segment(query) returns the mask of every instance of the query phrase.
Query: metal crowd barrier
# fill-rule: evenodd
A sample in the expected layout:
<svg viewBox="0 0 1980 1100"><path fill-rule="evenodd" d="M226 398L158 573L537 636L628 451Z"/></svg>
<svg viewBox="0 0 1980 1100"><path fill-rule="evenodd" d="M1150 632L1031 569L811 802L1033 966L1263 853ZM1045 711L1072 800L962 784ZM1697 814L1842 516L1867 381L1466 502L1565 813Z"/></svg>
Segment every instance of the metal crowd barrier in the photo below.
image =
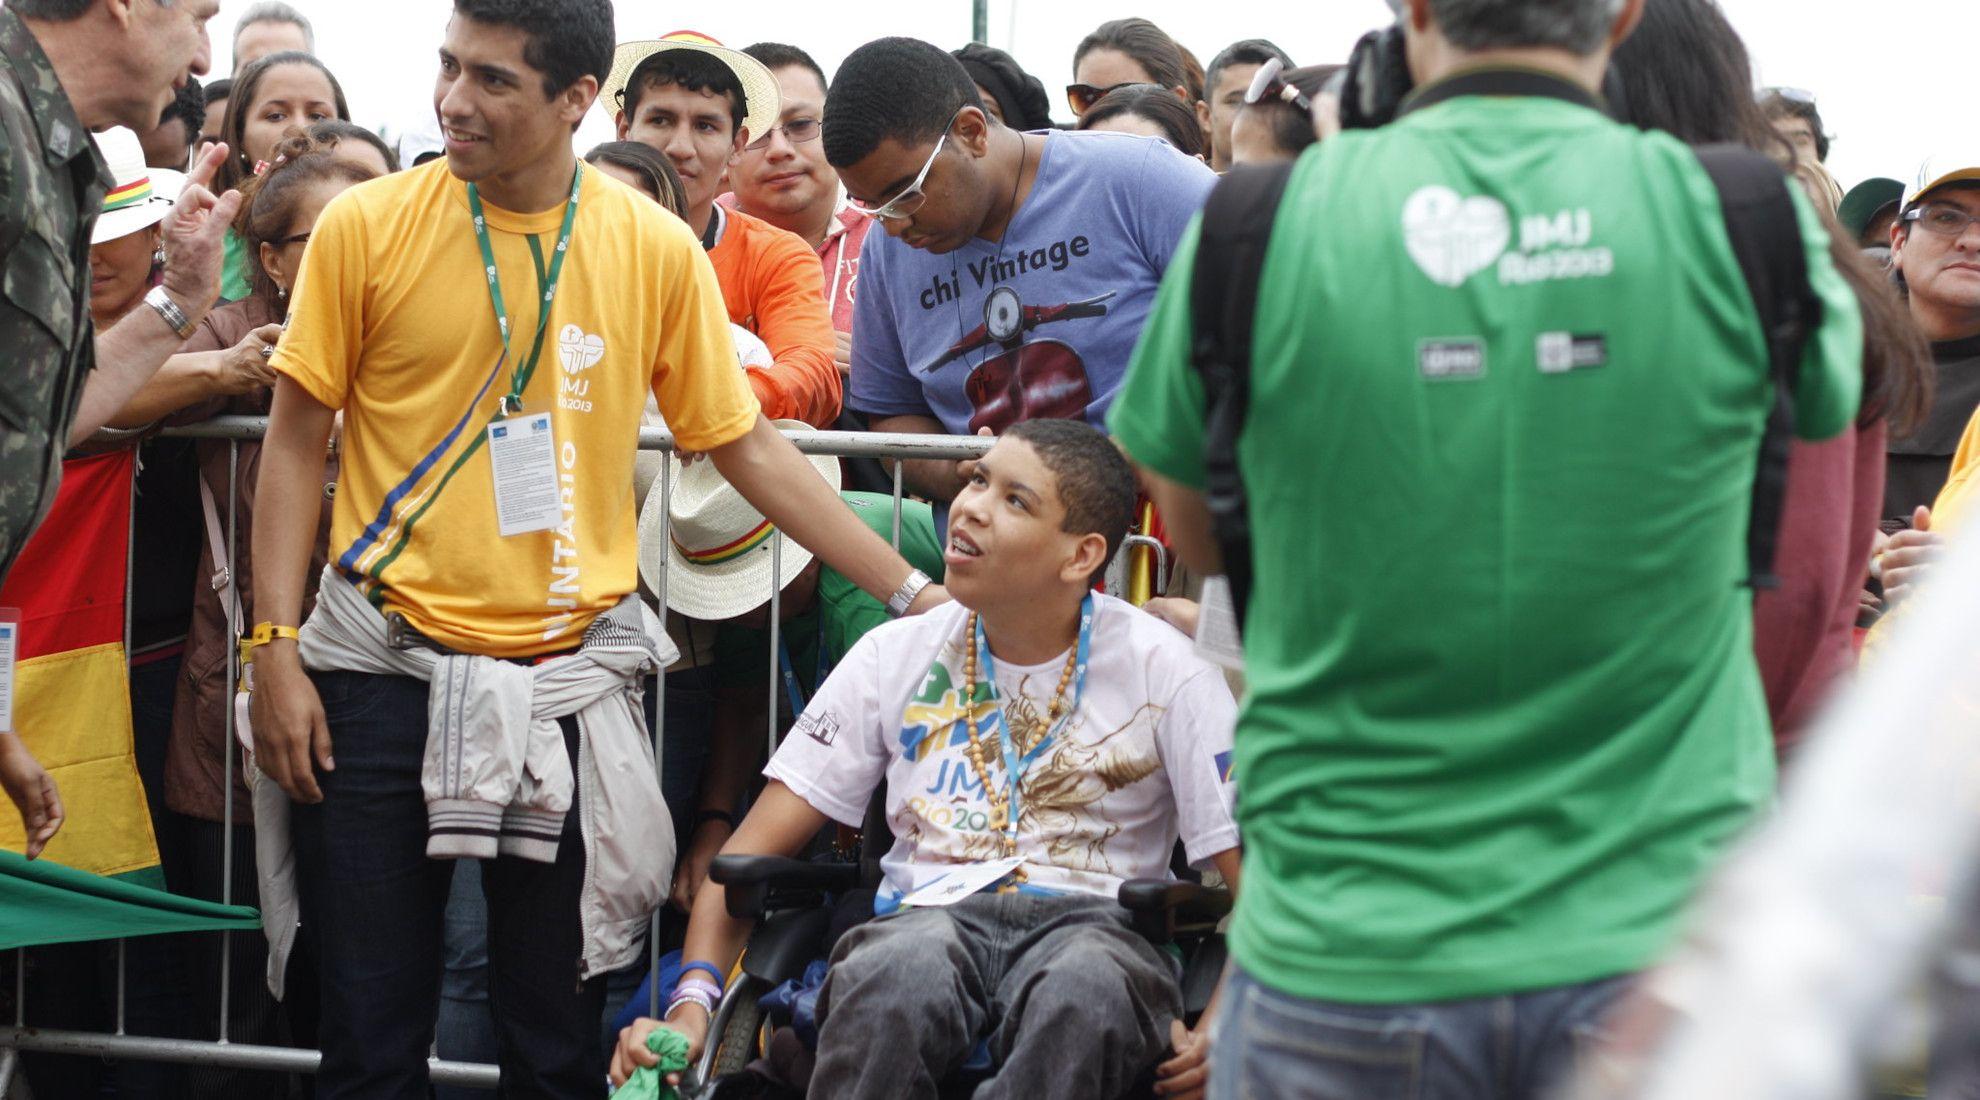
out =
<svg viewBox="0 0 1980 1100"><path fill-rule="evenodd" d="M26 1019L26 947L16 952L15 998L16 1016L12 1027L0 1027L0 1100L7 1098L21 1052L93 1056L113 1060L151 1061L294 1073L316 1073L321 1063L316 1050L235 1042L229 1040L232 932L223 930L219 972L221 1035L212 1040L135 1036L125 1032L125 941L118 940L118 978L114 1033L103 1033L35 1028ZM981 456L994 441L983 437L821 431L784 434L805 454L884 459L965 459ZM241 441L261 440L268 426L266 417L221 417L197 424L165 429L165 436L229 441L230 459L224 535L236 555L241 544L237 521L238 488L233 482ZM781 588L777 585L783 536L780 531L772 536L766 745L773 753L777 745L780 694L779 647ZM429 1062L432 1082L493 1090L499 1075L495 1065L443 1061L436 1057ZM233 838L233 798L223 797L222 904L232 904ZM658 912L649 929L650 1016L660 1015ZM235 765L233 709L226 708L224 791L232 791ZM892 545L900 545L903 487L901 465L894 463ZM672 435L656 428L641 428L639 449L672 451ZM658 691L654 739L656 773L663 758L661 741L665 723L665 691ZM671 499L671 481L664 466L659 480L660 508L666 513ZM665 555L654 589L663 609L666 598ZM1166 570L1159 543L1137 536L1135 542L1153 545L1159 577ZM227 696L235 691L235 662L227 660ZM71 815L88 813L88 806L68 806Z"/></svg>

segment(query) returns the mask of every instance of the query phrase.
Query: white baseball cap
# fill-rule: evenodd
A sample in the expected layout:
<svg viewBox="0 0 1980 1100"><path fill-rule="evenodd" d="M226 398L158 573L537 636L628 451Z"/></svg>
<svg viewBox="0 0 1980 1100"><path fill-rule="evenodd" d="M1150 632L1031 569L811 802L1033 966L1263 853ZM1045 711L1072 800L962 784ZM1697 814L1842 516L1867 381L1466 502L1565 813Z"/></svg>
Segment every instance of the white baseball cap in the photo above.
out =
<svg viewBox="0 0 1980 1100"><path fill-rule="evenodd" d="M1980 181L1980 149L1961 149L1949 153L1942 152L1927 158L1904 191L1901 209L1907 210L1931 191L1952 183L1964 181Z"/></svg>

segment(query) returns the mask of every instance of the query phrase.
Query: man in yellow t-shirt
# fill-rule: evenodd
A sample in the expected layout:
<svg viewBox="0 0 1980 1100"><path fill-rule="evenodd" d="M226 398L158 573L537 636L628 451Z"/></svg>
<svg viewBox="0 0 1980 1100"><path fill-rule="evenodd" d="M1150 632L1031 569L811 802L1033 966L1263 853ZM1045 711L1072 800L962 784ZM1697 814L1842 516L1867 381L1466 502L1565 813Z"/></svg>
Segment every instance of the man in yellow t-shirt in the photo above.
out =
<svg viewBox="0 0 1980 1100"><path fill-rule="evenodd" d="M1930 573L1943 551L1946 532L1959 531L1980 501L1980 411L1969 420L1951 461L1950 471L1931 508L1918 507L1910 518L1911 526L1893 535L1875 554L1874 563L1883 587L1887 611L1871 630L1865 644L1865 659L1871 659L1881 649L1894 623L1903 619L1906 602Z"/></svg>
<svg viewBox="0 0 1980 1100"><path fill-rule="evenodd" d="M302 916L321 946L323 1096L424 1097L441 957L441 914L452 864L426 857L428 817L421 784L429 686L417 678L303 669L294 637L318 512L315 492L334 422L341 411L343 460L329 540L331 566L397 628L399 644L523 661L576 649L591 621L636 590L636 532L631 478L641 411L651 391L684 450L702 452L766 518L874 596L917 611L945 598L846 508L762 415L735 361L716 278L691 232L649 200L576 162L570 142L610 63L614 39L610 0L455 0L434 97L448 158L349 190L326 207L311 236L287 332L271 362L280 375L262 467L254 537L256 604L269 618L254 631L254 707L256 763L291 797ZM617 851L586 868L580 793L549 864L506 854L486 862L491 970L505 1086L521 1096L595 1096L602 1065L597 1039L603 982L586 971L588 897L647 853ZM562 718L566 747L577 765L578 722Z"/></svg>

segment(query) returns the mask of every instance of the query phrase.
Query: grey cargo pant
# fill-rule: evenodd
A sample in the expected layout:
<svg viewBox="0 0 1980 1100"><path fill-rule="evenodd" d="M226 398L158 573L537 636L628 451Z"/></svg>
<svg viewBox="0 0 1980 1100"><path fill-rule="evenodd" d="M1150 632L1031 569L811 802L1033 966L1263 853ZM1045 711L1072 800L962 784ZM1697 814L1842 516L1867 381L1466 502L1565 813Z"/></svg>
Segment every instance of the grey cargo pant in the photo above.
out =
<svg viewBox="0 0 1980 1100"><path fill-rule="evenodd" d="M820 1048L808 1095L833 1100L934 1098L939 1084L960 1068L985 1036L996 1074L974 1091L975 1100L1006 1097L1098 1100L1118 1096L1165 1053L1181 1003L1176 964L1130 928L1125 910L1103 897L983 893L944 908L915 909L876 919L851 930L837 944L819 1001Z"/></svg>

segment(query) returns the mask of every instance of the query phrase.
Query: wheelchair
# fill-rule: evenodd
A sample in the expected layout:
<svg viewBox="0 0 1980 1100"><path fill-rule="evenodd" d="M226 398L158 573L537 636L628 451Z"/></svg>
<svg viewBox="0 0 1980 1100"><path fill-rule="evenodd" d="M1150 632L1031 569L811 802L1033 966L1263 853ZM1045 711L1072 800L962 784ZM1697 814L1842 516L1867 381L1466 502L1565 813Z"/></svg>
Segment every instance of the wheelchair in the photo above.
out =
<svg viewBox="0 0 1980 1100"><path fill-rule="evenodd" d="M721 1096L721 1083L739 1073L769 1047L771 1029L758 1000L787 981L799 981L810 963L829 954L836 912L863 904L862 920L871 918L871 899L882 878L879 861L894 840L884 815L884 788L870 801L863 825L858 862L817 862L778 856L719 855L710 863L709 879L725 886L727 909L732 916L756 921L735 977L710 1026L709 1039L697 1064L684 1076L681 1096L698 1100ZM1225 966L1228 948L1217 927L1233 906L1229 889L1203 885L1178 846L1171 863L1176 879L1134 879L1121 885L1117 900L1130 913L1135 929L1159 949L1172 947L1181 964L1181 988L1185 1024L1193 1027L1207 1008ZM942 1087L942 1097L965 1097L991 1071L967 1066ZM1118 1100L1140 1100L1152 1094L1153 1066Z"/></svg>

